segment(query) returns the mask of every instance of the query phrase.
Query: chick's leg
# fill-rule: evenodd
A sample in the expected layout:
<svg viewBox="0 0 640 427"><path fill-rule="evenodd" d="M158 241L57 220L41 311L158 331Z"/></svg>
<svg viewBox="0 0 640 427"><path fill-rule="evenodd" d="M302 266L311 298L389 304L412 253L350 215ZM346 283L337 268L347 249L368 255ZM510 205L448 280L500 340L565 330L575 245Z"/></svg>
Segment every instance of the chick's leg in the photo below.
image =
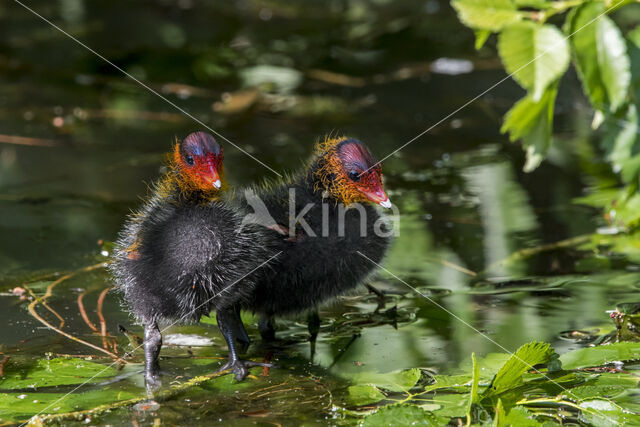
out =
<svg viewBox="0 0 640 427"><path fill-rule="evenodd" d="M217 315L217 320L219 328L229 348L229 356L228 361L219 371L231 370L237 381L241 381L248 375L250 367L256 366L271 367L272 365L268 363L245 361L238 358L234 337L234 331L237 330L236 321L237 316L234 307L218 310Z"/></svg>
<svg viewBox="0 0 640 427"><path fill-rule="evenodd" d="M251 343L251 341L248 335L241 319L241 309L240 305L235 305L233 312L233 333L237 341L240 353L245 353L249 347Z"/></svg>
<svg viewBox="0 0 640 427"><path fill-rule="evenodd" d="M145 324L144 337L145 370L145 380L147 392L152 393L158 390L161 385L158 358L162 343L162 337L160 331L156 322L150 322Z"/></svg>

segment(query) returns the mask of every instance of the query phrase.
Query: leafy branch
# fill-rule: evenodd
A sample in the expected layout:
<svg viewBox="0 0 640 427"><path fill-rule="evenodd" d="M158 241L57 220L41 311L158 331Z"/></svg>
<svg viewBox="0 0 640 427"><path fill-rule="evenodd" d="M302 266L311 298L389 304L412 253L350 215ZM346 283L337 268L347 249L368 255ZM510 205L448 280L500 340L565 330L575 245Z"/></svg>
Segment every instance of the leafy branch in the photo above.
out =
<svg viewBox="0 0 640 427"><path fill-rule="evenodd" d="M615 209L627 204L640 205L640 147L638 109L640 90L640 65L640 26L624 34L609 14L636 3L636 0L453 0L452 4L462 22L476 32L476 48L481 49L491 34L497 34L498 53L507 72L528 93L506 113L501 131L507 134L512 141L521 141L527 157L523 170L529 172L537 168L544 159L553 142L554 108L561 79L572 64L581 80L583 90L594 111L591 127L603 130L602 147L605 156L615 172L619 173L625 188L607 199L599 198L598 202L611 213L608 218L617 225L632 226L640 222L640 210L621 218L615 216Z"/></svg>

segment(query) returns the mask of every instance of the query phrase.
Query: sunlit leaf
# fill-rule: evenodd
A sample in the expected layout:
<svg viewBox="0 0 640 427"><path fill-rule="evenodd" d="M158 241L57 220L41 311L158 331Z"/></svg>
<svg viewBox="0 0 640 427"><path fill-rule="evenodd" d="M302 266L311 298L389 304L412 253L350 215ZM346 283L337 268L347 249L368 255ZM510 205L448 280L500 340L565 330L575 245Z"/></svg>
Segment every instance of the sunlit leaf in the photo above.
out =
<svg viewBox="0 0 640 427"><path fill-rule="evenodd" d="M585 422L598 426L622 425L640 425L640 416L628 412L618 405L611 401L604 399L592 399L590 400L585 400L579 403L580 408L582 408L580 419Z"/></svg>
<svg viewBox="0 0 640 427"><path fill-rule="evenodd" d="M507 412L502 404L501 398L496 409L496 415L493 426L498 427L514 426L523 427L532 427L541 426L544 424L534 419L532 413L522 406L514 406Z"/></svg>
<svg viewBox="0 0 640 427"><path fill-rule="evenodd" d="M507 26L500 34L498 40L499 53L506 69L522 87L530 91L531 98L534 102L538 102L547 88L564 74L568 67L570 58L568 42L561 32L553 25L540 25L529 22L520 22Z"/></svg>
<svg viewBox="0 0 640 427"><path fill-rule="evenodd" d="M617 361L623 361L640 360L640 343L630 342L621 342L601 346L584 348L572 351L561 355L560 358L564 369L577 369L596 366L600 366Z"/></svg>
<svg viewBox="0 0 640 427"><path fill-rule="evenodd" d="M476 30L475 33L475 48L476 50L480 50L484 45L488 39L491 34L491 30Z"/></svg>
<svg viewBox="0 0 640 427"><path fill-rule="evenodd" d="M598 2L591 2L574 10L567 19L568 24L567 33L572 34L571 41L576 60L577 69L585 91L595 109L604 110L608 104L610 111L616 111L626 100L631 80L630 64L625 41L620 31L613 21L605 13L605 4Z"/></svg>
<svg viewBox="0 0 640 427"><path fill-rule="evenodd" d="M468 387L472 380L472 376L468 375L435 375L434 378L435 382L425 387L425 390L429 391L434 390L447 388L451 388Z"/></svg>
<svg viewBox="0 0 640 427"><path fill-rule="evenodd" d="M490 386L485 392L485 396L492 395L496 395L522 384L522 377L525 372L535 365L547 363L551 360L554 353L553 348L547 343L531 342L522 346L515 352L498 372L494 378Z"/></svg>
<svg viewBox="0 0 640 427"><path fill-rule="evenodd" d="M511 23L516 22L522 19L522 15L517 9L516 5L510 0L453 0L452 5L457 12L461 21L466 25L474 29L482 29L494 31L499 31L505 26Z"/></svg>
<svg viewBox="0 0 640 427"><path fill-rule="evenodd" d="M555 100L557 93L557 88L554 84L544 92L539 102L535 102L529 94L516 103L505 115L504 123L501 129L502 134L508 132L511 141L522 139L522 143L527 153L527 160L523 169L528 172L537 168L544 158L551 143L551 135L553 124L553 115Z"/></svg>

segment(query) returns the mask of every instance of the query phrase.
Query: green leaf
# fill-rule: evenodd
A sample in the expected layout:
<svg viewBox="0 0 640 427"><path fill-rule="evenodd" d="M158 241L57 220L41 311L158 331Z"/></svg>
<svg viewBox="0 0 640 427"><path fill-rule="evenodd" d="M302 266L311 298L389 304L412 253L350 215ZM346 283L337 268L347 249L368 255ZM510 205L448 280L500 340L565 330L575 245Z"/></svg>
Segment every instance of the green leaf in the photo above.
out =
<svg viewBox="0 0 640 427"><path fill-rule="evenodd" d="M454 394L436 394L433 401L443 406L441 408L433 412L444 417L465 417L467 413L467 408L469 407L470 395L466 394L452 393Z"/></svg>
<svg viewBox="0 0 640 427"><path fill-rule="evenodd" d="M484 396L495 395L502 393L518 386L523 382L522 377L525 372L535 365L547 363L553 358L554 351L549 343L530 342L520 347L509 359L498 372L494 378L489 388L485 391Z"/></svg>
<svg viewBox="0 0 640 427"><path fill-rule="evenodd" d="M540 100L545 90L565 73L568 67L570 58L569 45L565 37L554 25L541 25L530 22L520 22L507 26L500 34L498 40L498 50L506 69L522 87L530 91L533 101L536 102Z"/></svg>
<svg viewBox="0 0 640 427"><path fill-rule="evenodd" d="M356 385L348 387L348 398L350 403L356 405L363 405L377 402L382 400L387 397L376 387L367 383L366 385Z"/></svg>
<svg viewBox="0 0 640 427"><path fill-rule="evenodd" d="M521 406L513 406L507 413L502 404L502 399L499 399L496 411L496 415L493 426L498 427L508 426L529 427L543 426L543 424L533 418L533 414L525 408Z"/></svg>
<svg viewBox="0 0 640 427"><path fill-rule="evenodd" d="M499 31L507 25L518 21L522 19L522 13L518 12L516 5L510 0L455 0L451 3L453 7L457 12L460 20L466 25L474 29L481 29L495 31Z"/></svg>
<svg viewBox="0 0 640 427"><path fill-rule="evenodd" d="M527 153L527 159L523 168L525 172L529 172L537 168L544 158L551 143L551 135L553 124L553 115L555 100L557 93L557 86L551 85L543 94L539 102L535 102L529 95L519 101L506 113L504 123L501 129L502 134L508 132L511 141L522 139L522 143Z"/></svg>
<svg viewBox="0 0 640 427"><path fill-rule="evenodd" d="M388 426L417 426L421 425L426 426L434 426L443 425L444 418L438 417L432 413L428 412L417 406L413 405L394 405L390 406L384 406L374 413L365 417L363 426L367 427Z"/></svg>
<svg viewBox="0 0 640 427"><path fill-rule="evenodd" d="M434 378L435 382L425 387L425 391L430 391L440 389L449 388L453 388L468 387L469 383L472 381L472 377L469 375L435 375Z"/></svg>
<svg viewBox="0 0 640 427"><path fill-rule="evenodd" d="M78 384L87 381L94 383L115 375L116 371L113 367L103 365L79 359L69 359L57 358L50 360L38 360L36 364L32 366L22 366L18 364L9 363L5 368L5 379L0 381L0 389L9 390L13 389L34 388L34 389L52 386Z"/></svg>
<svg viewBox="0 0 640 427"><path fill-rule="evenodd" d="M623 114L617 114L613 115L606 120L605 133L602 142L602 146L606 153L607 159L613 164L613 168L615 172L623 171L623 166L627 165L625 177L630 178L627 182L634 178L637 174L637 166L636 162L626 163L635 153L635 147L638 133L638 115L636 106L633 104L629 104Z"/></svg>
<svg viewBox="0 0 640 427"><path fill-rule="evenodd" d="M405 392L411 389L421 377L421 371L416 368L411 368L413 369L398 371L394 371L386 373L375 373L369 372L356 374L352 380L356 385L361 384L368 384L373 385L379 388L395 392Z"/></svg>
<svg viewBox="0 0 640 427"><path fill-rule="evenodd" d="M622 426L629 425L640 425L640 416L629 413L615 403L605 399L592 399L590 400L585 400L579 403L580 409L582 407L581 420L587 423L598 426L605 426L618 425Z"/></svg>
<svg viewBox="0 0 640 427"><path fill-rule="evenodd" d="M100 405L136 397L137 395L130 392L109 389L109 387L104 389L94 390L83 393L39 393L35 392L17 393L0 393L0 418L4 421L13 421L24 420L43 411L55 414L76 411L85 409L94 408Z"/></svg>
<svg viewBox="0 0 640 427"><path fill-rule="evenodd" d="M484 45L488 39L491 34L491 30L476 30L475 33L475 48L476 50L480 50Z"/></svg>
<svg viewBox="0 0 640 427"><path fill-rule="evenodd" d="M604 3L592 2L573 10L567 19L568 25L568 35L572 34L571 41L575 56L577 69L585 91L593 107L598 110L605 110L608 104L610 111L617 111L626 101L631 79L630 62L625 41L620 31L613 21L604 13L605 9Z"/></svg>
<svg viewBox="0 0 640 427"><path fill-rule="evenodd" d="M584 348L563 354L560 357L564 369L579 369L588 367L601 366L616 361L623 361L640 360L640 343L628 342L621 342L601 346Z"/></svg>

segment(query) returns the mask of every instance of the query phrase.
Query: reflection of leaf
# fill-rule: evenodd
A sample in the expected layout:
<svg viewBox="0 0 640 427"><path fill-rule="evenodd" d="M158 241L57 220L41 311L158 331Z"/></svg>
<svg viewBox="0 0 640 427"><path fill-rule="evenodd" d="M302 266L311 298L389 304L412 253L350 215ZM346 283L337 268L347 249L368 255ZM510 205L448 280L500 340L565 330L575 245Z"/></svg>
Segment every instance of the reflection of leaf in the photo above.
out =
<svg viewBox="0 0 640 427"><path fill-rule="evenodd" d="M561 361L564 369L577 369L596 366L601 366L616 361L640 360L640 343L621 342L602 346L585 348L580 349L566 353L560 356Z"/></svg>
<svg viewBox="0 0 640 427"><path fill-rule="evenodd" d="M448 420L436 416L415 405L394 405L380 408L377 412L367 416L364 420L363 426L368 427L385 426L417 426L421 425L432 426L444 425Z"/></svg>
<svg viewBox="0 0 640 427"><path fill-rule="evenodd" d="M416 368L406 370L384 373L374 373L370 372L366 373L355 374L352 380L355 384L371 384L383 389L395 392L401 392L410 390L421 377L421 371Z"/></svg>
<svg viewBox="0 0 640 427"><path fill-rule="evenodd" d="M456 0L452 2L453 8L457 11L460 19L464 24L474 29L483 29L497 31L501 29L506 25L520 20L522 15L511 0Z"/></svg>
<svg viewBox="0 0 640 427"><path fill-rule="evenodd" d="M366 385L356 385L348 387L348 395L350 403L357 405L363 405L377 402L381 400L385 399L386 396L376 387L372 385L368 384Z"/></svg>
<svg viewBox="0 0 640 427"><path fill-rule="evenodd" d="M533 101L538 102L549 85L560 78L568 68L570 55L568 43L563 35L554 25L540 25L529 22L520 22L506 27L499 35L498 47L500 56L508 73L513 74L513 78L524 88L529 90Z"/></svg>
<svg viewBox="0 0 640 427"><path fill-rule="evenodd" d="M0 388L4 390L26 388L39 388L51 386L75 384L83 383L88 380L93 380L98 383L101 379L115 375L115 369L111 367L79 359L67 359L57 358L50 360L39 360L34 367L22 368L19 365L9 364L5 368L5 379L0 382Z"/></svg>
<svg viewBox="0 0 640 427"><path fill-rule="evenodd" d="M485 393L485 396L500 394L523 383L522 377L525 372L535 365L546 363L550 361L554 353L553 348L547 343L531 342L520 347L509 359L498 372L494 378L490 386Z"/></svg>

